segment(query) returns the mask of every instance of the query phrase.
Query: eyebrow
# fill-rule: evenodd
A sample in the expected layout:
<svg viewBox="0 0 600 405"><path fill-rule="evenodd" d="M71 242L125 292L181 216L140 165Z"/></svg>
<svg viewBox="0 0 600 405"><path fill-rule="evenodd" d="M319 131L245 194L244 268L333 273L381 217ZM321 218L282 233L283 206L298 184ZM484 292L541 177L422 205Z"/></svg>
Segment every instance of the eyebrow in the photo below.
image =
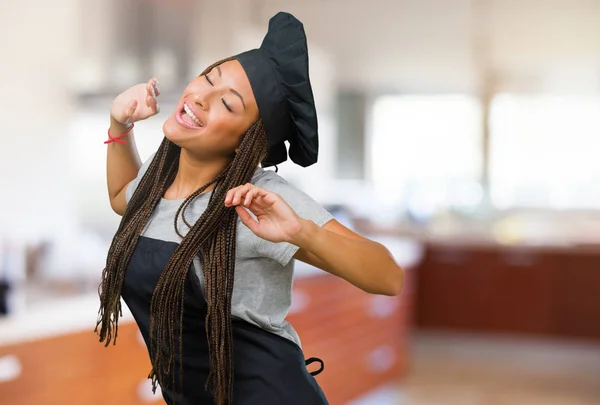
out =
<svg viewBox="0 0 600 405"><path fill-rule="evenodd" d="M231 88L230 87L230 92L239 97L242 103L244 110L246 109L246 106L243 98L241 94L240 94L235 90Z"/></svg>
<svg viewBox="0 0 600 405"><path fill-rule="evenodd" d="M245 111L246 107L244 99L242 95L238 92L232 88L229 89L231 93L239 97L242 103L242 104ZM218 72L219 77L222 78L222 72L220 66L216 66L216 68Z"/></svg>

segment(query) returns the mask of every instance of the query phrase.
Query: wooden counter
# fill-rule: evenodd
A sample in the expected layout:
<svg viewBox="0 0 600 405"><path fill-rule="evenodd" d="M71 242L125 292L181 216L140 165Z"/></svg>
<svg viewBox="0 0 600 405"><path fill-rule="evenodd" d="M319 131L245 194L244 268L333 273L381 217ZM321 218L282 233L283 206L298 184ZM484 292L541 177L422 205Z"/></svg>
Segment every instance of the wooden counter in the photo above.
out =
<svg viewBox="0 0 600 405"><path fill-rule="evenodd" d="M416 321L421 328L452 329L485 332L520 333L549 336L600 340L600 247L587 247L513 246L467 243L438 243L426 244L424 259L416 270L417 288L416 309Z"/></svg>
<svg viewBox="0 0 600 405"><path fill-rule="evenodd" d="M306 357L320 357L325 363L325 370L316 377L331 405L342 405L390 381L398 381L406 371L407 363L407 349L412 296L410 279L400 298L369 295L336 277L325 275L321 277L298 280L294 290L294 299L305 301L306 305L302 312L292 314L288 318L300 334L304 352Z"/></svg>
<svg viewBox="0 0 600 405"><path fill-rule="evenodd" d="M75 404L98 405L110 404L117 405L129 405L155 403L165 403L160 396L154 401L144 401L151 393L150 386L145 378L150 370L150 365L146 349L139 337L137 326L130 322L119 326L118 345L105 348L98 342L96 335L88 331L21 344L0 347L0 359L14 359L21 368L19 375L9 381L0 382L0 405L50 405Z"/></svg>

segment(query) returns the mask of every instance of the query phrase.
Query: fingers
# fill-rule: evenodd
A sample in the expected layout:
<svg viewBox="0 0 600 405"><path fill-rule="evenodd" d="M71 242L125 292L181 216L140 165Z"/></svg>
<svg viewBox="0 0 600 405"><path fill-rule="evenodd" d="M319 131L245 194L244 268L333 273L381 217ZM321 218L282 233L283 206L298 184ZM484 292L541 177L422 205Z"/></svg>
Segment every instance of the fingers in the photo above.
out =
<svg viewBox="0 0 600 405"><path fill-rule="evenodd" d="M240 186L230 190L227 194L225 201L225 206L235 206L239 205L241 200L250 189L252 185L250 184L247 184Z"/></svg>
<svg viewBox="0 0 600 405"><path fill-rule="evenodd" d="M158 85L159 80L155 77L154 77L147 82L146 87L147 90L149 95L153 95L155 97L159 95L160 93Z"/></svg>
<svg viewBox="0 0 600 405"><path fill-rule="evenodd" d="M148 95L146 98L146 105L154 111L156 111L158 110L158 106L156 98L151 95Z"/></svg>
<svg viewBox="0 0 600 405"><path fill-rule="evenodd" d="M258 188L254 187L255 188L252 188L245 194L244 199L243 205L245 206L249 206L254 198L258 195L259 191Z"/></svg>
<svg viewBox="0 0 600 405"><path fill-rule="evenodd" d="M125 117L123 121L124 125L125 124L129 123L136 109L138 104L137 100L133 99L127 105L125 111Z"/></svg>
<svg viewBox="0 0 600 405"><path fill-rule="evenodd" d="M156 102L156 97L154 88L152 83L148 82L146 85L146 104L148 107L152 107Z"/></svg>
<svg viewBox="0 0 600 405"><path fill-rule="evenodd" d="M235 209L241 220L244 225L248 227L251 231L256 231L256 228L259 224L248 212L244 207L239 206L235 208Z"/></svg>
<svg viewBox="0 0 600 405"><path fill-rule="evenodd" d="M127 106L126 113L129 116L133 115L133 112L134 114L136 107L137 109L138 101L134 99L130 101Z"/></svg>
<svg viewBox="0 0 600 405"><path fill-rule="evenodd" d="M243 205L247 207L250 205L255 198L267 195L268 191L249 183L230 190L227 194L225 200L225 206L232 206Z"/></svg>
<svg viewBox="0 0 600 405"><path fill-rule="evenodd" d="M147 90L146 99L146 105L152 109L153 111L158 112L158 107L157 98L160 93L158 86L158 79L153 77L146 85L146 92Z"/></svg>
<svg viewBox="0 0 600 405"><path fill-rule="evenodd" d="M160 94L159 84L159 80L157 78L153 78L154 81L153 86L155 96L158 97Z"/></svg>

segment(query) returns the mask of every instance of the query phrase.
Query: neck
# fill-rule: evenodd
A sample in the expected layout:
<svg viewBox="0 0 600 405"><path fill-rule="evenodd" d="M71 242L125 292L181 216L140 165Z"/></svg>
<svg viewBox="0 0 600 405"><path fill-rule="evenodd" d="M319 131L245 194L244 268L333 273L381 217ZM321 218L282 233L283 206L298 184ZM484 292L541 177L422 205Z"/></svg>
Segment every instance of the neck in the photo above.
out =
<svg viewBox="0 0 600 405"><path fill-rule="evenodd" d="M206 161L198 159L182 148L180 154L178 171L174 180L165 193L164 198L174 200L185 199L197 190L211 181L226 168L230 161L226 159ZM214 188L214 183L205 190L209 191Z"/></svg>

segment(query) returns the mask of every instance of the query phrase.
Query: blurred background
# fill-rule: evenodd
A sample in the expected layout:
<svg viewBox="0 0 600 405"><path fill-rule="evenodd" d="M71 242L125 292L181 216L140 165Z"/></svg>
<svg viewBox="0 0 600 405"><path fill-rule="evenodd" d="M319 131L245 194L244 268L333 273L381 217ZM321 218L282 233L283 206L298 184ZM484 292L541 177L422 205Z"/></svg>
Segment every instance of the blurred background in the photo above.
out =
<svg viewBox="0 0 600 405"><path fill-rule="evenodd" d="M327 366L317 378L332 405L600 404L600 1L594 0L215 0L3 0L0 4L0 190L0 405L99 404L161 404L161 396L152 396L146 376L150 368L146 350L129 313L125 311L117 346L104 349L92 332L98 307L97 288L109 245L120 219L109 207L105 181L105 144L110 102L120 91L156 76L161 81L161 114L137 125L135 138L143 161L160 145L162 125L186 84L212 62L260 45L269 18L279 10L291 11L304 23L309 43L313 88L319 113L321 148L319 163L307 169L282 164L278 172L319 201L347 226L386 245L406 271L406 285L400 297L371 296L314 268L297 262L293 304L289 319L301 335L306 356L320 356Z"/></svg>

